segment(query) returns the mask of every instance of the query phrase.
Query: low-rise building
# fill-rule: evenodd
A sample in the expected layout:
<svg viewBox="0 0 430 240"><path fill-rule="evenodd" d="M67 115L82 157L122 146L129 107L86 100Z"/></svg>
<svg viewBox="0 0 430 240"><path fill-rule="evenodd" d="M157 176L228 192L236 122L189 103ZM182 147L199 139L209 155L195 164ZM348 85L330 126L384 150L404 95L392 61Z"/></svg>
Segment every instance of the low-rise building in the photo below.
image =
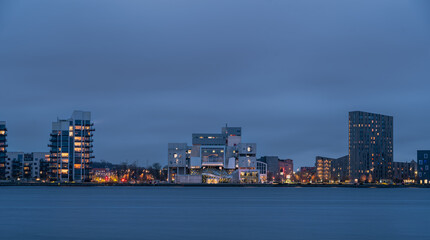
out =
<svg viewBox="0 0 430 240"><path fill-rule="evenodd" d="M301 167L299 172L298 175L299 179L301 183L315 183L316 181L316 167Z"/></svg>
<svg viewBox="0 0 430 240"><path fill-rule="evenodd" d="M268 181L279 182L284 183L291 179L293 172L293 160L289 159L281 159L280 160L278 156L263 156L257 161L263 162L267 164L267 177Z"/></svg>
<svg viewBox="0 0 430 240"><path fill-rule="evenodd" d="M262 183L266 183L267 181L267 163L259 161L257 161L257 169L259 173L260 181Z"/></svg>
<svg viewBox="0 0 430 240"><path fill-rule="evenodd" d="M415 182L416 178L417 167L417 163L413 160L410 162L393 162L393 168L392 166L393 172L393 181L397 183L401 183L405 182L407 183L411 183Z"/></svg>
<svg viewBox="0 0 430 240"><path fill-rule="evenodd" d="M349 163L349 156L348 155L332 160L331 165L331 180L335 182L344 182L348 180L349 180L349 167L348 169Z"/></svg>
<svg viewBox="0 0 430 240"><path fill-rule="evenodd" d="M17 152L9 152L6 162L6 180L23 181L39 181L44 174L46 174L41 167L43 165L47 162L46 158L50 154L46 152L35 152L31 153Z"/></svg>
<svg viewBox="0 0 430 240"><path fill-rule="evenodd" d="M315 165L316 167L316 173L317 181L320 182L329 182L331 179L331 172L332 174L331 167L332 169L331 164L334 159L335 158L332 158L317 156Z"/></svg>
<svg viewBox="0 0 430 240"><path fill-rule="evenodd" d="M338 158L331 158L327 157L317 156L315 165L316 169L316 177L318 182L343 182L347 180L348 176L348 155Z"/></svg>
<svg viewBox="0 0 430 240"><path fill-rule="evenodd" d="M430 166L429 168L430 162L430 150L418 150L417 153L417 170L418 176L417 176L419 185L420 184L430 184Z"/></svg>

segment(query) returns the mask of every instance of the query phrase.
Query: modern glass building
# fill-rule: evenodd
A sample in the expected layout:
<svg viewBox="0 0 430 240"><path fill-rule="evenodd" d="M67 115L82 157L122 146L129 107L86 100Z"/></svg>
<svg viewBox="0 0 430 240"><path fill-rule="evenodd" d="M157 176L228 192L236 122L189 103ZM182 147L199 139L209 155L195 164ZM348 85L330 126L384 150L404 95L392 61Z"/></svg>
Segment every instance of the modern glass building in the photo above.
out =
<svg viewBox="0 0 430 240"><path fill-rule="evenodd" d="M80 111L74 111L71 118L63 120L58 120L52 123L52 131L50 135L49 177L51 181L66 182L86 182L90 181L90 162L93 157L93 132L94 130L90 112Z"/></svg>
<svg viewBox="0 0 430 240"><path fill-rule="evenodd" d="M349 177L352 182L377 182L383 180L388 180L392 179L393 147L393 117L379 114L358 111L349 112Z"/></svg>
<svg viewBox="0 0 430 240"><path fill-rule="evenodd" d="M6 137L7 135L6 122L4 121L0 121L0 180L5 180L6 178L6 167L7 149L7 141Z"/></svg>

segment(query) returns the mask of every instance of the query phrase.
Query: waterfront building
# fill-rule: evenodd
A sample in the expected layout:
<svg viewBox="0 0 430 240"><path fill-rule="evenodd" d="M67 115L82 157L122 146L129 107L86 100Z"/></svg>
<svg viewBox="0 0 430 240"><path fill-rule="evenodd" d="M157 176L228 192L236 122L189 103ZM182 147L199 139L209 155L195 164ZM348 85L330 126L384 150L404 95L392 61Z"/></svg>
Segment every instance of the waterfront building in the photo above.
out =
<svg viewBox="0 0 430 240"><path fill-rule="evenodd" d="M430 150L418 150L417 153L417 161L418 183L421 184L430 184L430 166L429 168L430 162Z"/></svg>
<svg viewBox="0 0 430 240"><path fill-rule="evenodd" d="M289 159L281 159L280 160L278 156L263 156L258 160L267 164L267 177L269 181L279 182L284 183L288 181L292 178L293 172L293 160Z"/></svg>
<svg viewBox="0 0 430 240"><path fill-rule="evenodd" d="M315 165L316 167L316 173L317 181L322 182L329 182L331 179L331 164L334 159L335 158L332 158L317 156Z"/></svg>
<svg viewBox="0 0 430 240"><path fill-rule="evenodd" d="M117 182L119 181L117 172L109 168L92 168L91 171L91 177L92 181L98 183Z"/></svg>
<svg viewBox="0 0 430 240"><path fill-rule="evenodd" d="M196 133L192 134L192 147L185 143L168 143L168 182L195 183L255 183L259 182L259 172L257 168L256 153L256 143L242 143L242 129L239 127L226 127L221 128L221 133ZM192 177L188 175L197 176Z"/></svg>
<svg viewBox="0 0 430 240"><path fill-rule="evenodd" d="M90 112L82 111L74 111L71 118L62 120L60 119L52 123L52 131L50 135L50 144L49 169L50 181L66 182L86 182L90 181L90 164L93 157L93 132L94 130Z"/></svg>
<svg viewBox="0 0 430 240"><path fill-rule="evenodd" d="M315 183L316 181L316 167L301 167L299 171L299 173L297 173L299 180L302 183Z"/></svg>
<svg viewBox="0 0 430 240"><path fill-rule="evenodd" d="M358 182L378 182L392 179L393 147L393 117L379 114L357 111L349 112L349 176L351 181Z"/></svg>
<svg viewBox="0 0 430 240"><path fill-rule="evenodd" d="M2 180L6 180L6 168L7 150L7 133L6 122L4 121L0 121L0 181Z"/></svg>
<svg viewBox="0 0 430 240"><path fill-rule="evenodd" d="M266 183L267 181L267 163L257 160L257 168L259 175L260 179L260 183Z"/></svg>
<svg viewBox="0 0 430 240"><path fill-rule="evenodd" d="M393 162L393 181L399 183L414 183L416 179L417 165L417 161L416 163L413 159L411 162Z"/></svg>
<svg viewBox="0 0 430 240"><path fill-rule="evenodd" d="M346 181L348 174L348 156L341 157L336 159L327 157L317 156L315 165L316 169L316 177L318 182L341 182Z"/></svg>
<svg viewBox="0 0 430 240"><path fill-rule="evenodd" d="M333 159L331 163L331 180L335 182L345 182L349 180L349 156L347 155L336 159Z"/></svg>
<svg viewBox="0 0 430 240"><path fill-rule="evenodd" d="M39 181L41 178L41 174L43 174L43 170L41 167L46 161L46 157L49 157L49 153L41 152L26 153L22 152L9 152L6 161L6 179L16 181Z"/></svg>

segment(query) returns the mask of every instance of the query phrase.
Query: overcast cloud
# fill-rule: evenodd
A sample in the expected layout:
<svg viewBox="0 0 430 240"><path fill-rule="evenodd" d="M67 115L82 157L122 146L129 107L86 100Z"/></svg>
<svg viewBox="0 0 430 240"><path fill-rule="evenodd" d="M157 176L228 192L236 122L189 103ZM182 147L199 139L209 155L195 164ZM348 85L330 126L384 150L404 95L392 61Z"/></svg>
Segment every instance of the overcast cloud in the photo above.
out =
<svg viewBox="0 0 430 240"><path fill-rule="evenodd" d="M138 160L140 165L156 162L166 164L168 142L191 142L191 132L219 132L224 123L242 127L244 142L257 142L258 155L277 155L295 160L295 166L313 165L316 155L338 157L348 154L348 111L359 110L381 113L394 116L394 161L409 161L416 158L416 149L430 149L430 3L426 1L365 0L355 1L230 1L154 1L2 1L0 7L0 120L7 120L9 151L46 151L52 122L58 117L67 119L75 109L91 111L95 122L95 159L117 162Z"/></svg>

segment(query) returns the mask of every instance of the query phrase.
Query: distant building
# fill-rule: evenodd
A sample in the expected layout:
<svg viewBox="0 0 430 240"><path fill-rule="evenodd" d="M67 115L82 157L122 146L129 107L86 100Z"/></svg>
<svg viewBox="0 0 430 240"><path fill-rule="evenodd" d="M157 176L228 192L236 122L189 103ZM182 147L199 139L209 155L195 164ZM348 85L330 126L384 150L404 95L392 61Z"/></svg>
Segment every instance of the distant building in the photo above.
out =
<svg viewBox="0 0 430 240"><path fill-rule="evenodd" d="M393 147L393 117L384 115L358 111L349 112L349 173L351 181L370 182L381 181L383 180L392 179Z"/></svg>
<svg viewBox="0 0 430 240"><path fill-rule="evenodd" d="M6 180L23 181L39 181L41 176L42 171L41 166L46 161L46 157L48 157L50 153L36 152L32 153L16 152L9 152L6 162Z"/></svg>
<svg viewBox="0 0 430 240"><path fill-rule="evenodd" d="M6 139L7 133L6 122L4 121L0 121L0 180L6 180L6 168L7 148L7 137Z"/></svg>
<svg viewBox="0 0 430 240"><path fill-rule="evenodd" d="M331 165L332 172L331 173L331 180L333 180L335 182L344 182L348 180L349 180L349 156L348 155L332 160Z"/></svg>
<svg viewBox="0 0 430 240"><path fill-rule="evenodd" d="M299 172L298 175L301 183L314 183L316 180L316 167L301 167Z"/></svg>
<svg viewBox="0 0 430 240"><path fill-rule="evenodd" d="M421 184L430 184L430 167L429 169L430 161L430 150L418 150L417 153L417 161L418 179L418 183Z"/></svg>
<svg viewBox="0 0 430 240"><path fill-rule="evenodd" d="M332 179L331 177L332 169L331 164L334 159L335 158L332 158L317 156L315 165L316 167L316 176L318 181L321 182L328 182Z"/></svg>
<svg viewBox="0 0 430 240"><path fill-rule="evenodd" d="M259 173L260 181L262 183L266 183L267 181L267 163L259 161L258 159L257 161L257 169Z"/></svg>
<svg viewBox="0 0 430 240"><path fill-rule="evenodd" d="M65 182L86 182L90 181L90 163L93 156L93 132L94 130L90 112L78 111L74 111L71 118L57 121L52 123L52 129L49 147L50 147L49 165L50 170L49 174L52 181Z"/></svg>
<svg viewBox="0 0 430 240"><path fill-rule="evenodd" d="M118 177L116 171L114 171L109 168L92 168L91 171L91 178L93 182L101 183L108 182L118 182Z"/></svg>
<svg viewBox="0 0 430 240"><path fill-rule="evenodd" d="M9 152L6 161L6 179L9 180L19 180L22 176L22 165L24 161L24 152Z"/></svg>
<svg viewBox="0 0 430 240"><path fill-rule="evenodd" d="M264 156L259 159L259 161L264 162L267 164L267 177L268 181L272 181L285 183L288 180L290 180L293 174L293 160L289 159L284 159L286 160L281 159L280 160L278 156Z"/></svg>
<svg viewBox="0 0 430 240"><path fill-rule="evenodd" d="M348 155L337 159L319 156L317 156L315 165L316 169L316 175L317 181L322 182L342 182L346 180L348 176Z"/></svg>
<svg viewBox="0 0 430 240"><path fill-rule="evenodd" d="M411 162L393 162L393 181L399 183L406 182L410 183L415 182L416 176L417 166L417 162L416 162L412 160Z"/></svg>
<svg viewBox="0 0 430 240"><path fill-rule="evenodd" d="M241 138L242 131L240 127L223 127L220 133L198 133L192 134L192 146L188 146L187 143L168 143L168 182L179 182L184 183L187 181L193 182L198 181L205 183L255 183L259 182L259 171L257 170L256 151L256 143L242 143ZM191 177L186 175L201 175L201 177Z"/></svg>

